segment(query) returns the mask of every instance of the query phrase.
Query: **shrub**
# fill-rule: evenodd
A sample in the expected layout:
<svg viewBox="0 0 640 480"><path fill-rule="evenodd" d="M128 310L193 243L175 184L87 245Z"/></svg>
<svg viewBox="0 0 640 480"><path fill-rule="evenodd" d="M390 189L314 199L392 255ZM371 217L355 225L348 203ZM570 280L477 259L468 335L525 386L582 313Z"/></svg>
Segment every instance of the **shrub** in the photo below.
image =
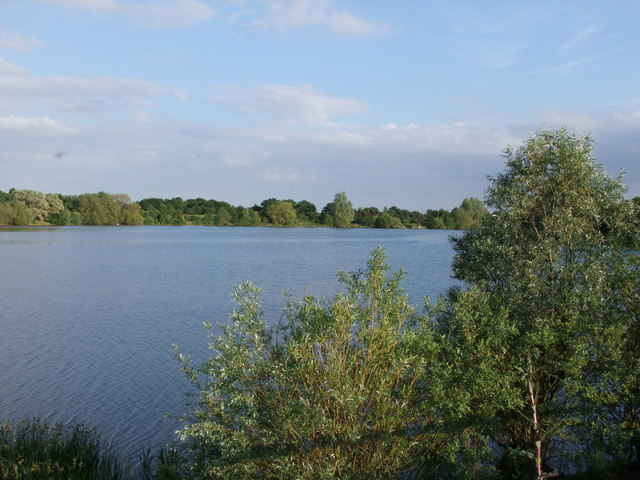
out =
<svg viewBox="0 0 640 480"><path fill-rule="evenodd" d="M347 290L328 301L309 296L299 302L289 301L280 328L269 328L261 316L258 289L249 283L241 284L234 293L238 307L220 335L210 335L211 358L195 366L178 350L184 373L195 387L194 404L181 435L194 457L193 472L197 478L244 479L388 479L404 474L414 478L456 463L455 436L441 429L441 402L448 402L439 378L428 376L438 358L437 345L429 318L417 314L399 286L401 272L387 279L384 252L376 249L365 272L339 275Z"/></svg>

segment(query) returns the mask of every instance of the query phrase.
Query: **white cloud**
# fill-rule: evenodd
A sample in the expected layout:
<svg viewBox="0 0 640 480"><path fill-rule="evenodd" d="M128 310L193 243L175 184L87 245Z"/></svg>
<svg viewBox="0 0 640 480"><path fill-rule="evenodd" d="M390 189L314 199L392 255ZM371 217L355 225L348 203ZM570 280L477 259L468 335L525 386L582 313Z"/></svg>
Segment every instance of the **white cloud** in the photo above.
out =
<svg viewBox="0 0 640 480"><path fill-rule="evenodd" d="M252 165L251 161L247 159L234 157L228 155L224 155L222 163L227 166L234 167L247 167Z"/></svg>
<svg viewBox="0 0 640 480"><path fill-rule="evenodd" d="M32 118L20 117L11 115L7 117L0 117L0 132L23 132L31 134L52 134L56 135L63 134L78 134L77 130L64 125L48 117L38 117Z"/></svg>
<svg viewBox="0 0 640 480"><path fill-rule="evenodd" d="M302 176L296 173L281 173L270 171L265 171L261 176L266 180L284 183L294 182L302 179Z"/></svg>
<svg viewBox="0 0 640 480"><path fill-rule="evenodd" d="M19 35L10 35L6 32L0 31L0 48L3 48L21 52L30 52L35 47L41 47L45 45L41 41L34 37L26 37Z"/></svg>
<svg viewBox="0 0 640 480"><path fill-rule="evenodd" d="M61 6L96 11L115 11L118 7L118 3L114 0L39 0L43 3L59 5Z"/></svg>
<svg viewBox="0 0 640 480"><path fill-rule="evenodd" d="M411 124L401 127L391 128L387 125L377 129L377 142L403 150L408 149L429 152L438 152L460 154L499 154L507 144L519 142L521 140L509 134L505 128L490 128L461 123L457 123L449 125L429 126L422 126ZM375 131L370 134L375 135Z"/></svg>
<svg viewBox="0 0 640 480"><path fill-rule="evenodd" d="M24 75L27 71L23 68L13 64L0 57L0 74L4 73L12 75Z"/></svg>
<svg viewBox="0 0 640 480"><path fill-rule="evenodd" d="M119 12L139 25L149 28L166 29L186 27L212 19L215 14L215 10L205 3L199 0L178 0L174 1L158 1L127 5L120 5Z"/></svg>
<svg viewBox="0 0 640 480"><path fill-rule="evenodd" d="M388 26L377 24L356 16L348 12L336 9L330 0L261 0L260 3L264 5L264 10L259 10L258 17L251 23L257 28L285 33L292 30L314 27L325 28L335 33L353 36L372 36L386 34L390 30Z"/></svg>
<svg viewBox="0 0 640 480"><path fill-rule="evenodd" d="M400 126L393 123L386 123L379 126L351 131L344 129L339 132L321 133L308 138L309 141L346 148L367 149L374 149L378 152L390 152L420 154L434 153L451 154L464 154L477 155L492 154L499 155L507 144L518 143L521 139L512 135L504 128L492 128L462 123L439 125L428 125L422 126L412 123Z"/></svg>
<svg viewBox="0 0 640 480"><path fill-rule="evenodd" d="M566 126L569 128L585 131L592 131L601 126L601 122L596 116L584 113L546 109L542 109L538 111L536 116L543 125Z"/></svg>
<svg viewBox="0 0 640 480"><path fill-rule="evenodd" d="M542 73L553 72L558 74L565 75L570 73L578 67L583 65L588 64L599 61L607 56L604 54L595 54L586 57L574 60L567 61L555 66L548 68L540 70L533 73Z"/></svg>
<svg viewBox="0 0 640 480"><path fill-rule="evenodd" d="M36 77L28 75L18 67L14 67L13 75L0 75L0 104L11 105L33 105L44 100L50 103L54 108L70 111L93 111L115 106L140 106L149 103L147 97L161 96L169 93L166 88L152 82L123 78L91 78L64 76ZM3 67L0 63L0 72Z"/></svg>
<svg viewBox="0 0 640 480"><path fill-rule="evenodd" d="M285 123L302 122L309 125L328 125L331 117L342 115L356 115L364 112L366 108L362 103L356 100L326 96L308 85L295 86L277 85L263 85L246 88L236 87L228 87L222 95L216 95L210 98L217 103L227 107L238 113L247 114L263 114Z"/></svg>
<svg viewBox="0 0 640 480"><path fill-rule="evenodd" d="M157 29L166 29L186 27L209 20L215 16L215 10L202 0L161 0L141 2L131 2L111 0L40 0L41 2L85 10L117 15L143 27Z"/></svg>
<svg viewBox="0 0 640 480"><path fill-rule="evenodd" d="M385 35L392 31L388 25L372 22L335 6L331 0L252 0L245 2L228 2L232 10L225 17L232 23L245 18L254 28L285 33L295 30L313 28L322 28L339 35L362 37ZM136 2L124 0L39 0L42 2L72 8L120 16L140 26L148 28L163 29L186 27L212 19L217 13L209 4L202 0L163 0Z"/></svg>
<svg viewBox="0 0 640 480"><path fill-rule="evenodd" d="M173 88L171 92L175 98L182 101L187 100L188 96L188 90L184 89Z"/></svg>
<svg viewBox="0 0 640 480"><path fill-rule="evenodd" d="M389 33L390 29L388 26L378 25L346 12L334 12L327 15L325 22L329 29L336 33L354 36L365 37L380 35Z"/></svg>
<svg viewBox="0 0 640 480"><path fill-rule="evenodd" d="M639 110L628 113L615 113L614 116L617 120L624 124L640 124L640 110Z"/></svg>

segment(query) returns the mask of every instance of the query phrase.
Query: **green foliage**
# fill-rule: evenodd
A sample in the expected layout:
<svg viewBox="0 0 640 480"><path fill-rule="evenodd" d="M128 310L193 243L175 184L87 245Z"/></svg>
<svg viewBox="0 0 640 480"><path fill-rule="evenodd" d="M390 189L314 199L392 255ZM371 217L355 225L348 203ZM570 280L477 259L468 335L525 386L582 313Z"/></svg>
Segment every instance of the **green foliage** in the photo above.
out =
<svg viewBox="0 0 640 480"><path fill-rule="evenodd" d="M354 210L351 202L349 201L345 192L340 192L335 195L334 202L334 209L333 216L334 226L338 228L349 228L354 218Z"/></svg>
<svg viewBox="0 0 640 480"><path fill-rule="evenodd" d="M313 223L317 223L319 219L319 215L317 211L316 206L312 203L306 200L303 200L295 203L295 209L298 217L301 221Z"/></svg>
<svg viewBox="0 0 640 480"><path fill-rule="evenodd" d="M18 190L12 189L10 192L11 199L15 201L23 202L31 212L31 216L38 222L43 222L50 216L58 213L63 210L63 203L59 196L54 194L44 194L44 193L32 190Z"/></svg>
<svg viewBox="0 0 640 480"><path fill-rule="evenodd" d="M326 205L321 212L320 217L320 221L322 225L329 227L333 227L335 220L335 202L331 202Z"/></svg>
<svg viewBox="0 0 640 480"><path fill-rule="evenodd" d="M281 225L292 226L296 224L297 216L293 203L289 201L277 201L269 204L266 208L266 214L272 224L277 225Z"/></svg>
<svg viewBox="0 0 640 480"><path fill-rule="evenodd" d="M401 221L397 218L391 215L386 211L376 215L374 223L375 228L403 228L404 226Z"/></svg>
<svg viewBox="0 0 640 480"><path fill-rule="evenodd" d="M465 211L471 220L471 224L470 227L474 227L478 225L485 216L489 213L483 202L479 199L474 197L464 198L460 206L461 210ZM458 226L459 229L463 229L459 224Z"/></svg>
<svg viewBox="0 0 640 480"><path fill-rule="evenodd" d="M314 204L306 200L295 202L291 200L266 199L260 205L249 208L231 205L225 202L200 198L184 200L179 197L170 199L146 198L134 203L128 194L91 193L74 196L65 196L26 190L11 190L11 194L0 191L0 225L22 225L47 222L56 225L161 225L254 226L265 225L308 226L317 225L345 228L355 225L373 228L419 228L464 229L473 227L487 210L478 199L466 198L460 206L450 212L446 210L429 210L425 213L403 209L393 206L381 212L376 207L369 207L354 209L344 192L337 194L334 201L328 203L319 214ZM12 202L21 202L8 204L13 197L23 198Z"/></svg>
<svg viewBox="0 0 640 480"><path fill-rule="evenodd" d="M280 329L270 329L261 316L258 289L249 283L240 285L234 294L239 307L231 316L232 323L221 326L223 334L210 336L211 357L197 366L179 352L184 372L195 388L195 403L180 434L196 460L192 468L196 478L245 479L390 479L404 473L410 476L433 473L456 464L459 447L455 433L441 430L443 404L450 405L441 378L429 376L431 371L444 375L447 369L438 367L438 346L429 318L416 313L399 287L400 273L387 279L384 253L379 249L373 253L366 272L339 275L347 290L335 296L330 302L309 296L299 302L289 301Z"/></svg>
<svg viewBox="0 0 640 480"><path fill-rule="evenodd" d="M241 226L257 226L261 225L261 219L259 213L253 209L249 209L243 208L241 214L240 212L238 224Z"/></svg>
<svg viewBox="0 0 640 480"><path fill-rule="evenodd" d="M452 210L451 212L455 225L454 229L465 230L476 227L488 213L488 211L482 202L482 201L474 197L465 198L459 207Z"/></svg>
<svg viewBox="0 0 640 480"><path fill-rule="evenodd" d="M17 425L0 424L0 477L4 480L84 480L88 479L103 480L117 480L123 477L120 463L110 450L102 445L96 433L79 425L68 427L60 425L49 426L37 420L23 422Z"/></svg>
<svg viewBox="0 0 640 480"><path fill-rule="evenodd" d="M631 220L636 216L632 204L623 198L624 188L619 179L613 179L593 160L591 139L570 134L563 130L544 130L533 136L521 148L505 150L507 170L491 180L486 202L496 213L484 217L479 227L453 240L455 276L490 296L495 309L508 312L507 321L493 333L507 336L501 349L504 353L502 369L508 368L507 375L518 394L519 402L506 402L490 432L495 443L503 448L503 471L529 471L531 475L549 467L554 455L561 454L566 460L575 453L568 450L579 446L577 453L594 456L596 444L601 442L599 455L611 459L610 452L622 424L590 428L584 422L601 417L603 404L595 401L594 391L619 393L632 386L621 377L638 363L638 343L621 341L637 327L637 255L621 248L624 242L638 233ZM638 438L637 390L609 404L610 414L636 408L635 420L624 425ZM611 371L611 361L618 356L628 358L618 375ZM540 455L540 469L529 459ZM481 328L472 322L467 328Z"/></svg>
<svg viewBox="0 0 640 480"><path fill-rule="evenodd" d="M438 210L427 210L426 217L424 223L424 227L431 229L455 229L456 223L451 212L443 209Z"/></svg>
<svg viewBox="0 0 640 480"><path fill-rule="evenodd" d="M31 211L24 202L16 200L10 200L0 204L0 225L28 225L34 222L35 219Z"/></svg>
<svg viewBox="0 0 640 480"><path fill-rule="evenodd" d="M381 212L375 207L367 207L365 208L359 208L355 210L354 215L354 222L359 225L365 227L374 227L376 216Z"/></svg>

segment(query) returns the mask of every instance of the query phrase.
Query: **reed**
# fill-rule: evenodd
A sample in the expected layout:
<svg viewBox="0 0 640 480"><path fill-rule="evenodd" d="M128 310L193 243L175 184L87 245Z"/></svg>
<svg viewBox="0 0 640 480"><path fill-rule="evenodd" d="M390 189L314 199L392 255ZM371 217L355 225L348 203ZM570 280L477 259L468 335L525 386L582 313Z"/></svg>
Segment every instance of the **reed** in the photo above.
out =
<svg viewBox="0 0 640 480"><path fill-rule="evenodd" d="M81 424L76 424L69 426L59 425L48 425L37 419L22 421L15 425L0 423L0 480L37 480L46 479L83 480L87 479L104 480L120 480L124 478L122 464L109 447L102 444L97 433Z"/></svg>

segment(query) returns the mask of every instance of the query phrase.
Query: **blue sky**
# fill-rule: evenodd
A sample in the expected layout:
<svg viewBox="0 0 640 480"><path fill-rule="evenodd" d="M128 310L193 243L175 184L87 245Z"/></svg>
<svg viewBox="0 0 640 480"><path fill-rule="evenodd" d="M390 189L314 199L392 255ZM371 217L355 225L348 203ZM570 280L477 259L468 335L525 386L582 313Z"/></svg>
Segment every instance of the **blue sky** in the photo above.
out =
<svg viewBox="0 0 640 480"><path fill-rule="evenodd" d="M276 0L0 0L0 190L25 188L67 194L93 192L128 193L135 200L150 197L208 198L248 207L270 197L312 201L320 210L338 191L346 191L355 206L394 206L421 211L431 208L454 208L467 196L483 197L488 177L503 170L503 148L517 145L542 127L565 126L572 132L593 134L597 159L614 176L624 169L629 198L640 194L640 38L640 1L572 1Z"/></svg>

